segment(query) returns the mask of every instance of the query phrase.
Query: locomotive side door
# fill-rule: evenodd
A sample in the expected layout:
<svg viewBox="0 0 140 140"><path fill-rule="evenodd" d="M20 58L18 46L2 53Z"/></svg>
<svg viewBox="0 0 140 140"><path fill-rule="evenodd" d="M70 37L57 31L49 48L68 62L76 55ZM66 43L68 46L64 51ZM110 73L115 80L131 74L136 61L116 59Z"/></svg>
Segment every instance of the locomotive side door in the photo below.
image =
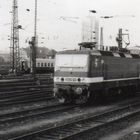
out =
<svg viewBox="0 0 140 140"><path fill-rule="evenodd" d="M107 63L106 65L105 60L102 56L101 58L101 63L102 67L101 65L102 71L102 75L104 80L107 79Z"/></svg>
<svg viewBox="0 0 140 140"><path fill-rule="evenodd" d="M140 62L138 62L137 70L137 74L139 78L140 76Z"/></svg>
<svg viewBox="0 0 140 140"><path fill-rule="evenodd" d="M92 56L91 60L89 61L91 62L90 69L90 75L93 77L102 77L102 70L101 57L99 56L94 56L96 55Z"/></svg>

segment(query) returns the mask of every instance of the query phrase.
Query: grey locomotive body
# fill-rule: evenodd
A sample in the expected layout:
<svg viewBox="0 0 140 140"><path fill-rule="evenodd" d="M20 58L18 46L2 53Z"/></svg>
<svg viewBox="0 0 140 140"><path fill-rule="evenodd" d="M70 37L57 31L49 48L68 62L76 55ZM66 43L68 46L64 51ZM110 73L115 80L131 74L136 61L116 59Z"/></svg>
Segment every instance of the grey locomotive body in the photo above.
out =
<svg viewBox="0 0 140 140"><path fill-rule="evenodd" d="M72 101L81 100L87 101L95 99L98 96L102 96L106 94L112 94L119 93L123 91L129 91L131 90L133 92L137 90L138 90L139 85L140 81L139 75L140 77L140 60L139 55L133 55L128 53L116 52L103 51L95 50L80 50L76 51L66 51L60 52L56 54L55 70L54 77L54 93L61 101L61 99L66 102ZM112 91L114 92L109 92Z"/></svg>

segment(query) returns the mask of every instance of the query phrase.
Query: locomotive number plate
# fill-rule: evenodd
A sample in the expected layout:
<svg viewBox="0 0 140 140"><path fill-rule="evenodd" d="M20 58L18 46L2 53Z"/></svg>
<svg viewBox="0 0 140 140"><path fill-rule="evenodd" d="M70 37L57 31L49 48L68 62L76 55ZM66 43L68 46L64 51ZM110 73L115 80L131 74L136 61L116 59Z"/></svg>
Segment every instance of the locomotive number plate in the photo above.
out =
<svg viewBox="0 0 140 140"><path fill-rule="evenodd" d="M65 81L69 82L73 82L77 81L77 78L74 78L69 77L65 78Z"/></svg>

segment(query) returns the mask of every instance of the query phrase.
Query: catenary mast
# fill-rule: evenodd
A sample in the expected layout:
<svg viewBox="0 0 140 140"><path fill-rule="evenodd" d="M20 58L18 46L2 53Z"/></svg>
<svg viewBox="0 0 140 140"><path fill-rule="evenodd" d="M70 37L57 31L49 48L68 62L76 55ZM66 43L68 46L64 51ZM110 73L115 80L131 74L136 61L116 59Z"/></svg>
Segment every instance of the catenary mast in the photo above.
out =
<svg viewBox="0 0 140 140"><path fill-rule="evenodd" d="M20 67L20 57L19 42L19 30L20 26L19 28L20 25L18 25L18 5L17 0L13 0L12 11L12 17L11 32L11 36L10 51L10 57L11 65L11 69L14 74L14 72L17 73L19 71Z"/></svg>

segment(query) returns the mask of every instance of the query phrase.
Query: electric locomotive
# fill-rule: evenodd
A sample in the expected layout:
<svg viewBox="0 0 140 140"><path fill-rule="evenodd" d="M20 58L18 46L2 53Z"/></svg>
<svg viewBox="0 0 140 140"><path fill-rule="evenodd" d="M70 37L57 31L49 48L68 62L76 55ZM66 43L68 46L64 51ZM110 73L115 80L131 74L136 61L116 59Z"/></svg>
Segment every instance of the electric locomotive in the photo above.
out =
<svg viewBox="0 0 140 140"><path fill-rule="evenodd" d="M83 101L85 102L92 101L98 97L99 96L103 96L107 94L118 94L125 91L131 91L131 93L137 92L135 91L139 89L140 83L140 59L139 55L127 53L119 52L103 51L94 49L92 50L70 50L59 52L56 55L55 65L54 80L54 93L57 98L61 101L66 102L74 102Z"/></svg>

